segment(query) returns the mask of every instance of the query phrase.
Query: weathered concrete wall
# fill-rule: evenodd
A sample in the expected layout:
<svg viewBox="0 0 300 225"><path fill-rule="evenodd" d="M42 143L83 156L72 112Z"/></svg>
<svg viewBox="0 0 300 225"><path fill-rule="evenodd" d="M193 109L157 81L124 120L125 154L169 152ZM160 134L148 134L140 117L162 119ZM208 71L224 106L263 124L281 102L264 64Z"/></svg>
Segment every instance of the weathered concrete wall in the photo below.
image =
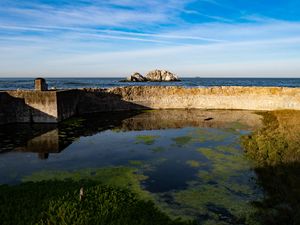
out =
<svg viewBox="0 0 300 225"><path fill-rule="evenodd" d="M108 93L119 95L123 101L127 101L139 105L150 108L159 109L172 109L184 108L207 109L232 109L255 110L276 110L287 109L300 110L300 88L263 87L222 87L200 88L167 87L129 87L119 88L107 89Z"/></svg>
<svg viewBox="0 0 300 225"><path fill-rule="evenodd" d="M56 92L50 91L49 92L17 90L15 91L0 92L0 111L2 115L2 119L0 119L0 124L9 123L26 123L30 122L39 123L57 123L57 107Z"/></svg>
<svg viewBox="0 0 300 225"><path fill-rule="evenodd" d="M25 105L25 100L20 98L15 98L10 95L6 92L0 92L0 124L2 124L18 122L23 123L30 122L30 111L29 107Z"/></svg>
<svg viewBox="0 0 300 225"><path fill-rule="evenodd" d="M123 96L109 91L111 89L80 89L82 90L78 90L79 100L77 109L79 114L94 113L100 112L115 111L137 110L142 109L147 109L149 108L138 104L137 104L133 101L129 101L125 99L123 99Z"/></svg>
<svg viewBox="0 0 300 225"><path fill-rule="evenodd" d="M135 87L122 87L107 89L88 89L57 91L14 91L0 92L0 124L19 122L52 123L56 123L75 115L90 113L110 111L132 110L143 109L228 109L251 110L280 110L285 109L300 110L300 88L260 87L222 87L200 88L166 87L145 87L137 86Z"/></svg>
<svg viewBox="0 0 300 225"><path fill-rule="evenodd" d="M78 114L78 110L77 108L79 100L80 94L79 96L80 91L78 90L67 90L65 91L57 91L56 95L57 97L57 119L59 122L66 119Z"/></svg>

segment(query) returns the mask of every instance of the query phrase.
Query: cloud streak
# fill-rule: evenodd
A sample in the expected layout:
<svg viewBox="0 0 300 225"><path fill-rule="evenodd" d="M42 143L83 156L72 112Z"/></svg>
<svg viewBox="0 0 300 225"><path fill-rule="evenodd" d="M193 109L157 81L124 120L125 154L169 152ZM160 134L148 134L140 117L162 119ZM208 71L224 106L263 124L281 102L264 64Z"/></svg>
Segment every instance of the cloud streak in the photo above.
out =
<svg viewBox="0 0 300 225"><path fill-rule="evenodd" d="M165 68L184 75L199 75L203 73L213 76L229 76L230 67L232 74L251 75L249 71L257 75L282 73L286 70L287 74L295 76L299 75L299 66L294 62L300 59L300 22L267 17L263 15L239 13L243 9L236 9L232 6L220 4L219 1L209 0L198 1L194 0L164 0L143 1L123 0L93 1L89 0L73 1L63 1L59 4L46 4L39 0L34 0L29 2L16 0L8 1L2 0L0 4L0 76L12 75L17 76L43 73L47 75L73 75L116 76L138 70L144 71L158 67ZM217 10L221 8L231 10L236 16L225 16ZM284 67L279 69L271 66L272 61L277 62ZM190 7L196 2L202 3L197 7ZM255 63L259 64L256 71L249 66L255 67ZM214 9L212 14L205 7ZM244 65L245 71L241 70Z"/></svg>

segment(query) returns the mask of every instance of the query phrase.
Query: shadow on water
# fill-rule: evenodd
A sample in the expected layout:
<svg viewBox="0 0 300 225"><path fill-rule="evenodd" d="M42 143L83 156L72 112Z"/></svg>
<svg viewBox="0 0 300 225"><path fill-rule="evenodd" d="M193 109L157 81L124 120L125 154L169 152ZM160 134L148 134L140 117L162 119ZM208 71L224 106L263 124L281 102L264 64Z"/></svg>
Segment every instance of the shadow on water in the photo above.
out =
<svg viewBox="0 0 300 225"><path fill-rule="evenodd" d="M58 124L17 124L1 125L0 138L1 136L0 149L0 154L14 151L15 152L28 152L37 153L40 159L47 159L51 153L60 153L78 138L84 136L91 136L98 133L117 126L120 126L122 120L136 115L142 113L142 111L127 111L129 112L111 113L98 113L72 118Z"/></svg>

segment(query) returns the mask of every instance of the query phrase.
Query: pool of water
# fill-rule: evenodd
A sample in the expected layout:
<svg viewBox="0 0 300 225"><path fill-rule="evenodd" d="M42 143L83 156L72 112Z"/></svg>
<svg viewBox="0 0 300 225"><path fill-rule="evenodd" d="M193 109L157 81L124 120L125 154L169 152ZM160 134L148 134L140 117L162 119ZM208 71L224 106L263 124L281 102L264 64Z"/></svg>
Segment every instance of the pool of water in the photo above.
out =
<svg viewBox="0 0 300 225"><path fill-rule="evenodd" d="M254 203L261 201L265 198L265 191L258 179L255 162L245 155L244 150L241 145L241 137L249 135L256 129L262 127L262 116L248 111L212 111L190 110L157 110L136 112L100 114L70 119L58 125L31 125L25 124L1 126L0 136L1 140L0 149L0 184L17 184L24 181L30 181L59 178L72 173L87 173L91 176L97 174L97 170L103 168L133 168L134 174L140 176L140 188L154 200L157 205L171 216L197 220L202 224L254 224L253 217L258 210Z"/></svg>

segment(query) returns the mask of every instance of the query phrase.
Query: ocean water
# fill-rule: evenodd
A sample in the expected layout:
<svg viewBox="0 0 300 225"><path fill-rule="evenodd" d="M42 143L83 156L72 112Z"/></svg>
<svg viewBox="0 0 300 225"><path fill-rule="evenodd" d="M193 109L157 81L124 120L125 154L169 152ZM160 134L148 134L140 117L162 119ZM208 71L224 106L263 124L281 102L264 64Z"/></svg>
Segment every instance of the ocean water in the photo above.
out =
<svg viewBox="0 0 300 225"><path fill-rule="evenodd" d="M173 86L196 87L223 86L266 86L289 87L300 87L300 78L182 78L181 82L150 82L142 83L130 82L124 83L119 81L125 78L46 78L49 88L54 87L58 89L86 88L105 88L123 86L132 86L136 85L143 86ZM0 90L25 89L34 89L34 78L0 78Z"/></svg>

